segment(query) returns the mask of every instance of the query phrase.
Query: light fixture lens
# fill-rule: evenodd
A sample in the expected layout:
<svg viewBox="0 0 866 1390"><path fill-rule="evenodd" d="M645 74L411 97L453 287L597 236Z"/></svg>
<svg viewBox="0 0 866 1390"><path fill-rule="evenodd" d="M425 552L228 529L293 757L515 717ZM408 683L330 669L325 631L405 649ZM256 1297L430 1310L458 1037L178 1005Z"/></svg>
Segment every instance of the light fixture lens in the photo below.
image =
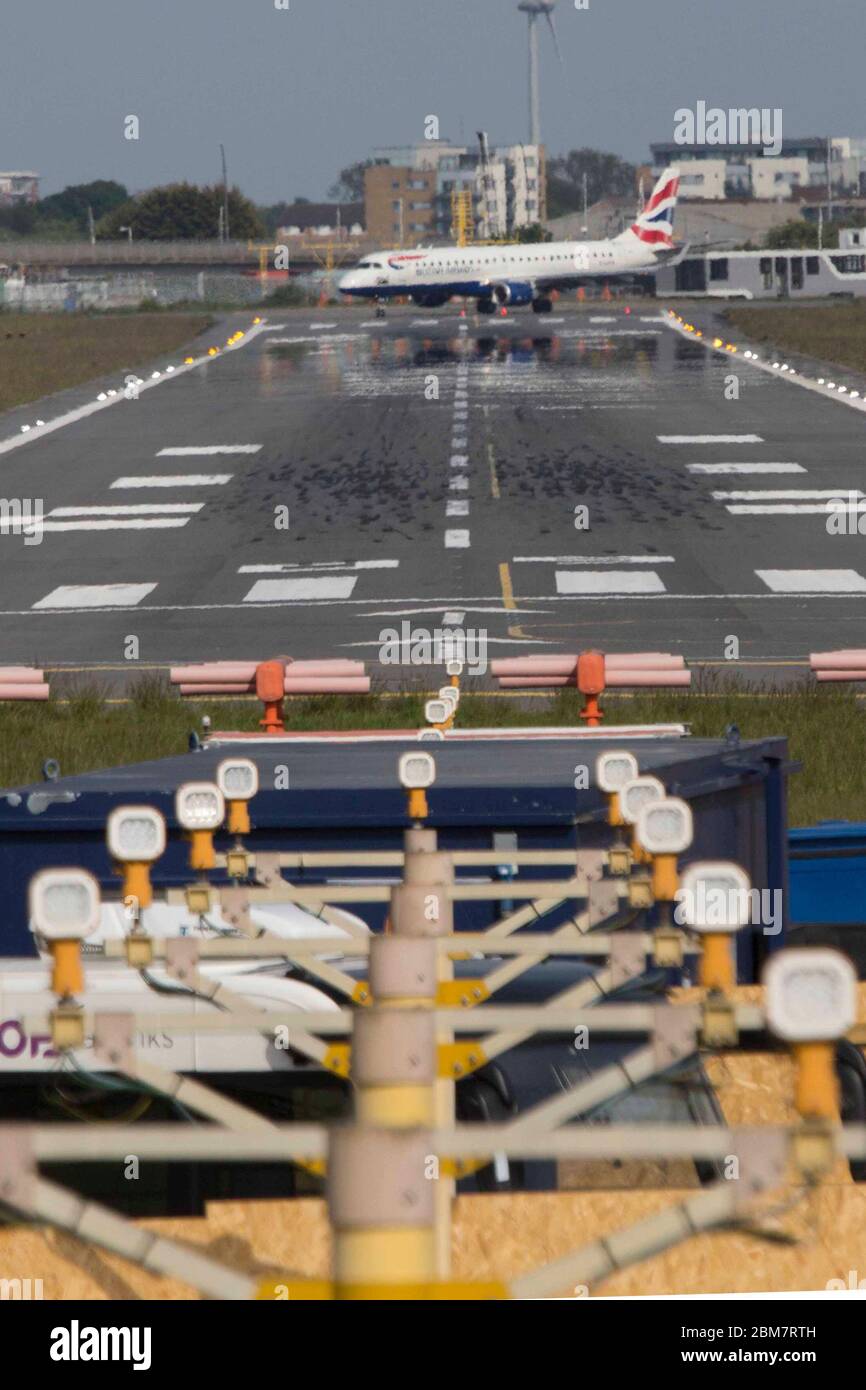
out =
<svg viewBox="0 0 866 1390"><path fill-rule="evenodd" d="M86 871L72 868L43 870L34 877L30 886L30 914L33 930L50 940L66 940L83 939L99 926L100 906L99 887L94 877Z"/></svg>
<svg viewBox="0 0 866 1390"><path fill-rule="evenodd" d="M452 707L451 703L441 699L434 699L426 702L424 709L425 719L432 724L437 724L445 722L450 716L452 712Z"/></svg>
<svg viewBox="0 0 866 1390"><path fill-rule="evenodd" d="M781 951L771 958L764 972L767 1019L772 1031L785 1040L795 1042L828 1041L842 1036L856 1020L857 994L856 974L850 960L840 952L823 948L802 948Z"/></svg>
<svg viewBox="0 0 866 1390"><path fill-rule="evenodd" d="M669 797L647 804L638 812L637 831L639 842L646 851L652 854L679 854L692 843L693 827L691 810L687 803L677 798Z"/></svg>
<svg viewBox="0 0 866 1390"><path fill-rule="evenodd" d="M619 791L625 783L638 777L639 770L636 758L630 753L622 751L615 751L600 754L596 763L596 781L603 791L610 793Z"/></svg>
<svg viewBox="0 0 866 1390"><path fill-rule="evenodd" d="M737 930L749 922L751 905L749 876L740 866L733 863L708 861L690 864L682 875L676 897L675 919L677 923L699 930L724 932Z"/></svg>
<svg viewBox="0 0 866 1390"><path fill-rule="evenodd" d="M251 760L245 759L224 760L217 769L217 785L227 799L240 800L249 800L257 793L259 784L257 767Z"/></svg>
<svg viewBox="0 0 866 1390"><path fill-rule="evenodd" d="M184 786L178 789L176 796L176 813L179 824L186 830L216 830L224 820L225 810L223 795L217 786L207 783L197 783Z"/></svg>
<svg viewBox="0 0 866 1390"><path fill-rule="evenodd" d="M149 862L158 858L165 851L166 839L165 822L161 813L150 807L122 806L111 812L106 824L106 840L109 851L119 862Z"/></svg>
<svg viewBox="0 0 866 1390"><path fill-rule="evenodd" d="M661 781L654 777L646 776L628 780L621 788L619 794L620 810L624 820L631 824L635 823L642 806L663 798L665 794L665 788Z"/></svg>
<svg viewBox="0 0 866 1390"><path fill-rule="evenodd" d="M431 755L424 753L410 752L402 755L399 760L398 767L398 774L401 785L408 790L428 788L434 783L436 774L435 762Z"/></svg>

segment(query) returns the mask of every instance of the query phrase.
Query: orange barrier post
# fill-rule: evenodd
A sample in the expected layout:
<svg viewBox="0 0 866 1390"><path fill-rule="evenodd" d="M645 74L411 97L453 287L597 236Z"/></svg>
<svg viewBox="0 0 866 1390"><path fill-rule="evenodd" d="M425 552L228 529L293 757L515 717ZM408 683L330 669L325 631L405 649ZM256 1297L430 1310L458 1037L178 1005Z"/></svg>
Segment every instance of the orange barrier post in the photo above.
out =
<svg viewBox="0 0 866 1390"><path fill-rule="evenodd" d="M589 651L580 654L577 659L576 674L576 686L587 699L580 716L586 723L588 727L598 727L602 722L604 714L598 703L598 698L605 690L605 658L601 652Z"/></svg>
<svg viewBox="0 0 866 1390"><path fill-rule="evenodd" d="M256 669L255 682L257 696L264 704L264 719L259 723L268 734L285 732L284 719L285 667L282 660L272 660L258 664Z"/></svg>

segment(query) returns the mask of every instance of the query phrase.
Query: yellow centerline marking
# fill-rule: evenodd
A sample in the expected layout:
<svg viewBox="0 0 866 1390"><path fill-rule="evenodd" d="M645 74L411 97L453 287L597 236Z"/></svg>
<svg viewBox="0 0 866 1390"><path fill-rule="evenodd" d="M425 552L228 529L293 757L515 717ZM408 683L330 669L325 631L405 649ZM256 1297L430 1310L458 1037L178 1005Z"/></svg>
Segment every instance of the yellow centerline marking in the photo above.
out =
<svg viewBox="0 0 866 1390"><path fill-rule="evenodd" d="M513 611L516 607L508 562L499 564L499 573L504 609ZM529 640L529 635L519 626L510 626L507 630L508 636L520 639Z"/></svg>

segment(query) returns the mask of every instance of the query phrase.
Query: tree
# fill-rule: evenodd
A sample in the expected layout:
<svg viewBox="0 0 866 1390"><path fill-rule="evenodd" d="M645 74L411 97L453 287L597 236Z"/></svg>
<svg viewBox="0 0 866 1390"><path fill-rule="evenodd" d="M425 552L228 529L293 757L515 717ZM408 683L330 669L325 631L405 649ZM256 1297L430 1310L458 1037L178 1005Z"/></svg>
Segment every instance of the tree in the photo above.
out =
<svg viewBox="0 0 866 1390"><path fill-rule="evenodd" d="M194 240L215 239L218 235L224 194L222 185L199 187L185 182L155 188L127 200L100 219L96 230L99 237L114 238L121 236L120 226L131 226L134 238L145 240ZM228 194L229 235L235 240L257 239L265 235L265 228L255 206L233 187Z"/></svg>
<svg viewBox="0 0 866 1390"><path fill-rule="evenodd" d="M769 230L766 237L765 245L767 249L818 249L818 222L808 222L802 219L794 219ZM838 249L839 224L828 223L825 219L822 232L823 249Z"/></svg>
<svg viewBox="0 0 866 1390"><path fill-rule="evenodd" d="M546 231L540 223L536 222L531 224L524 225L517 230L516 240L520 243L531 243L548 242L552 240L553 236L551 232Z"/></svg>
<svg viewBox="0 0 866 1390"><path fill-rule="evenodd" d="M636 166L611 153L606 153L583 147L547 161L547 202L548 216L554 217L583 209L583 176L586 175L587 199L590 204L605 196L633 196L636 191Z"/></svg>
<svg viewBox="0 0 866 1390"><path fill-rule="evenodd" d="M97 180L86 184L68 186L58 193L42 199L37 205L37 212L40 219L74 222L82 230L86 230L88 223L88 206L92 209L94 219L98 220L128 200L129 194L125 186L112 180Z"/></svg>
<svg viewBox="0 0 866 1390"><path fill-rule="evenodd" d="M352 164L341 170L338 178L327 191L327 197L340 202L357 202L362 200L364 196L364 171L376 162L371 159L366 159Z"/></svg>

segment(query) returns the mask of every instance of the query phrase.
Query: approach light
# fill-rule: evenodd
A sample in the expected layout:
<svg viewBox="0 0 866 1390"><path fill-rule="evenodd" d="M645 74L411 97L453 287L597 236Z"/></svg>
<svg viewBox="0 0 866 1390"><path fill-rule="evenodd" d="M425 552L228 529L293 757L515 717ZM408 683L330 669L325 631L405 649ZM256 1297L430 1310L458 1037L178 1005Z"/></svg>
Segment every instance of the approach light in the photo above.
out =
<svg viewBox="0 0 866 1390"><path fill-rule="evenodd" d="M736 983L736 966L733 942L734 934L750 920L750 880L748 874L736 863L724 861L700 861L689 865L682 874L676 897L676 920L702 934L703 944L700 966L700 985L709 991L728 993Z"/></svg>
<svg viewBox="0 0 866 1390"><path fill-rule="evenodd" d="M426 819L428 813L426 790L433 785L436 777L436 766L433 757L427 753L413 751L402 754L398 762L398 776L400 783L408 792L408 813L411 819L415 821Z"/></svg>
<svg viewBox="0 0 866 1390"><path fill-rule="evenodd" d="M259 788L258 768L252 760L244 758L230 758L222 761L217 768L216 781L228 807L228 819L227 828L230 833L243 836L251 831L248 803L256 794Z"/></svg>
<svg viewBox="0 0 866 1390"><path fill-rule="evenodd" d="M113 859L122 866L124 902L132 897L138 909L150 906L152 899L149 865L164 853L166 845L166 827L163 815L153 807L128 805L115 808L109 815L106 825L106 842Z"/></svg>
<svg viewBox="0 0 866 1390"><path fill-rule="evenodd" d="M29 912L33 932L47 943L52 959L52 991L63 1001L83 991L84 983L81 961L81 942L100 925L100 890L96 879L88 872L75 868L41 870L29 883ZM77 1040L77 1030L70 1040Z"/></svg>
<svg viewBox="0 0 866 1390"><path fill-rule="evenodd" d="M832 949L807 947L783 950L772 956L763 973L767 1023L775 1034L791 1044L796 1067L795 1106L800 1116L810 1122L838 1120L839 1090L835 1066L835 1043L855 1022L857 1007L857 977L850 960L843 954ZM828 1139L823 1157L815 1164L813 1154L806 1148L807 1162L813 1166L826 1168L832 1160L832 1148Z"/></svg>

